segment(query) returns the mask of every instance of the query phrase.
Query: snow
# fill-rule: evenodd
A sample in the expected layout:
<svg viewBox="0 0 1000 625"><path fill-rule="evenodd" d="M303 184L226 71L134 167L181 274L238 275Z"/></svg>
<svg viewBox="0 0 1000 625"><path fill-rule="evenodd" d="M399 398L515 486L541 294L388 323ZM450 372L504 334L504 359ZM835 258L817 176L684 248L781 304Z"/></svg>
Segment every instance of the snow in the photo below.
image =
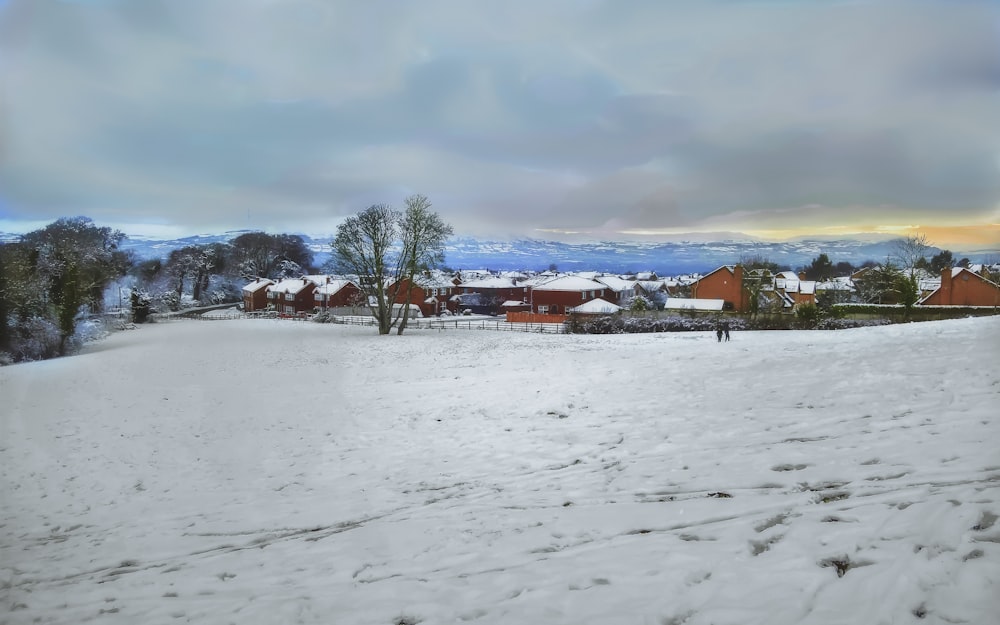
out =
<svg viewBox="0 0 1000 625"><path fill-rule="evenodd" d="M926 623L995 623L1000 609L1000 428L997 417L1000 316L825 332L734 332L731 343L717 343L713 334L555 335L473 330L417 330L380 338L372 328L275 320L170 321L115 334L77 356L0 368L0 621L8 623L519 623L740 625Z"/></svg>
<svg viewBox="0 0 1000 625"><path fill-rule="evenodd" d="M322 295L328 295L326 296L334 295L353 282L349 280L331 279L328 282L317 287L315 294L317 299L320 299Z"/></svg>
<svg viewBox="0 0 1000 625"><path fill-rule="evenodd" d="M534 286L534 291L587 291L594 290L599 291L607 287L604 284L591 280L574 276L562 276Z"/></svg>
<svg viewBox="0 0 1000 625"><path fill-rule="evenodd" d="M268 287L269 292L285 293L296 294L305 288L310 285L314 285L316 283L306 278L290 278L278 282Z"/></svg>
<svg viewBox="0 0 1000 625"><path fill-rule="evenodd" d="M466 282L462 282L459 286L460 288L487 289L508 289L517 287L512 278L492 277L488 277Z"/></svg>
<svg viewBox="0 0 1000 625"><path fill-rule="evenodd" d="M605 300L601 298L596 298L573 308L572 311L576 313L589 314L612 314L620 311L621 307Z"/></svg>
<svg viewBox="0 0 1000 625"><path fill-rule="evenodd" d="M692 298L669 297L664 304L664 308L668 310L686 310L684 309L707 311L722 311L724 304L724 300L720 299Z"/></svg>
<svg viewBox="0 0 1000 625"><path fill-rule="evenodd" d="M595 281L600 283L614 292L619 293L625 291L634 289L635 282L626 280L616 276L597 276Z"/></svg>
<svg viewBox="0 0 1000 625"><path fill-rule="evenodd" d="M253 293L274 283L270 280L264 279L257 279L247 284L242 287L242 291L248 293Z"/></svg>

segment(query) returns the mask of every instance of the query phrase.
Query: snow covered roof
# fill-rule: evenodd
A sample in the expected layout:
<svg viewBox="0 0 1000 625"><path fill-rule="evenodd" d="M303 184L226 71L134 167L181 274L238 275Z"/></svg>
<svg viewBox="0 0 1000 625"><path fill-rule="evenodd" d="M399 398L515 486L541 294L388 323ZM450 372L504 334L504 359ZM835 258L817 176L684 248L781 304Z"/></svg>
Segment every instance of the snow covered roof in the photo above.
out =
<svg viewBox="0 0 1000 625"><path fill-rule="evenodd" d="M735 274L735 265L723 265L703 276L697 276L692 282L696 282L708 277L715 273L723 270L727 270L731 274Z"/></svg>
<svg viewBox="0 0 1000 625"><path fill-rule="evenodd" d="M603 283L575 276L562 276L535 286L533 290L540 291L571 291L576 292L594 290L601 290L607 287Z"/></svg>
<svg viewBox="0 0 1000 625"><path fill-rule="evenodd" d="M455 288L455 284L448 278L440 276L433 276L429 277L425 276L415 278L415 283L422 288Z"/></svg>
<svg viewBox="0 0 1000 625"><path fill-rule="evenodd" d="M330 280L329 282L318 287L317 286L316 295L331 295L335 294L353 282L349 280Z"/></svg>
<svg viewBox="0 0 1000 625"><path fill-rule="evenodd" d="M584 314L612 314L621 310L621 307L600 298L598 298L572 308L570 312Z"/></svg>
<svg viewBox="0 0 1000 625"><path fill-rule="evenodd" d="M615 292L620 292L633 289L635 283L632 281L626 280L616 276L597 276L595 280Z"/></svg>
<svg viewBox="0 0 1000 625"><path fill-rule="evenodd" d="M675 310L679 310L722 311L725 300L720 299L686 298L668 298L664 305L664 309Z"/></svg>
<svg viewBox="0 0 1000 625"><path fill-rule="evenodd" d="M846 292L853 291L854 289L849 280L843 280L833 279L835 280L824 281L817 284L815 289L818 291L841 291Z"/></svg>
<svg viewBox="0 0 1000 625"><path fill-rule="evenodd" d="M513 300L507 300L501 304L501 307L516 307L525 306L529 305L526 302Z"/></svg>
<svg viewBox="0 0 1000 625"><path fill-rule="evenodd" d="M803 294L815 294L816 290L816 281L800 281L798 284L799 292Z"/></svg>
<svg viewBox="0 0 1000 625"><path fill-rule="evenodd" d="M640 287L644 291L649 293L654 292L660 291L666 288L665 284L661 281L643 280L637 280L636 285Z"/></svg>
<svg viewBox="0 0 1000 625"><path fill-rule="evenodd" d="M259 278L258 279L242 287L242 292L253 293L258 291L261 289L273 284L272 280Z"/></svg>
<svg viewBox="0 0 1000 625"><path fill-rule="evenodd" d="M552 277L540 276L534 276L536 277L528 278L520 281L515 285L523 287L526 286L534 287L549 281L553 279Z"/></svg>
<svg viewBox="0 0 1000 625"><path fill-rule="evenodd" d="M315 283L306 278L295 278L293 279L286 279L267 287L268 291L283 293L297 294L305 288L309 286L315 286Z"/></svg>
<svg viewBox="0 0 1000 625"><path fill-rule="evenodd" d="M494 277L485 278L463 282L459 286L463 288L491 289L512 288L517 286L512 279L508 278Z"/></svg>

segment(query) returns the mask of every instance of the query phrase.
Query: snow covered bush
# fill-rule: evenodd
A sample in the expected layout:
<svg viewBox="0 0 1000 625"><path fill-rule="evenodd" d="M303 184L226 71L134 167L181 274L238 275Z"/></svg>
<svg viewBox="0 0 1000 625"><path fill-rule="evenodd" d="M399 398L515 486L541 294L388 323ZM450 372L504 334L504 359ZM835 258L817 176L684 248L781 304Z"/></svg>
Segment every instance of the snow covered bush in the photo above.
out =
<svg viewBox="0 0 1000 625"><path fill-rule="evenodd" d="M169 290L160 293L157 298L159 304L167 310L172 311L176 311L180 310L181 298L175 291Z"/></svg>
<svg viewBox="0 0 1000 625"><path fill-rule="evenodd" d="M14 362L41 360L56 357L59 353L61 336L60 331L55 323L47 319L38 316L15 321L10 326L9 354Z"/></svg>
<svg viewBox="0 0 1000 625"><path fill-rule="evenodd" d="M662 318L649 318L614 315L569 324L569 330L574 333L599 334L620 334L666 332L695 332L714 331L720 321L724 319L729 324L731 331L762 330L790 330L793 323L801 323L800 319L794 319L790 316L772 317L761 317L751 321L741 317L728 316L721 318L706 316L691 317L678 315ZM883 319L857 320L828 317L822 317L806 327L812 329L831 330L870 326L885 325L893 322Z"/></svg>
<svg viewBox="0 0 1000 625"><path fill-rule="evenodd" d="M145 323L148 319L151 310L152 298L149 293L141 289L133 289L130 294L130 303L133 323Z"/></svg>
<svg viewBox="0 0 1000 625"><path fill-rule="evenodd" d="M885 319L851 319L834 317L822 318L816 325L814 329L823 330L836 330L872 326L892 325L892 321Z"/></svg>
<svg viewBox="0 0 1000 625"><path fill-rule="evenodd" d="M319 323L331 323L335 317L328 311L322 311L312 316L312 321Z"/></svg>
<svg viewBox="0 0 1000 625"><path fill-rule="evenodd" d="M99 340L107 337L110 333L106 321L100 318L88 318L78 322L76 330L72 338L76 343L77 348L83 344Z"/></svg>
<svg viewBox="0 0 1000 625"><path fill-rule="evenodd" d="M651 301L645 296L640 294L633 297L629 304L629 310L634 311L643 311L652 310L656 308Z"/></svg>
<svg viewBox="0 0 1000 625"><path fill-rule="evenodd" d="M632 317L620 315L601 317L578 324L577 333L606 334L670 332L713 331L716 327L720 320L714 317L688 317L679 315L660 318ZM733 317L726 317L732 331L736 331L750 329L744 319Z"/></svg>

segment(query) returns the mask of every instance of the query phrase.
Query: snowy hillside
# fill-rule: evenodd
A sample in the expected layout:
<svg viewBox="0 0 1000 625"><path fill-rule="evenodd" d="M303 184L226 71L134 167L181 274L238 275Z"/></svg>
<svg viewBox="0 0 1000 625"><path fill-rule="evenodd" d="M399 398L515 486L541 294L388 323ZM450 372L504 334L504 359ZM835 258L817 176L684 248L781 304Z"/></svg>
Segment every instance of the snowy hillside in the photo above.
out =
<svg viewBox="0 0 1000 625"><path fill-rule="evenodd" d="M820 253L827 253L835 262L844 261L860 264L867 260L884 259L892 250L887 241L843 240L803 240L780 242L755 241L748 238L737 240L684 240L664 242L607 241L574 243L533 239L491 240L468 237L457 237L447 242L445 264L457 269L526 270L543 270L554 264L565 271L590 270L629 273L654 270L664 275L710 271L722 265L737 262L743 256L759 255L779 264L794 267L806 265ZM159 240L129 237L122 245L141 259L158 257L165 258L171 251L189 245L226 242L246 231L234 231L216 235L203 235L174 240ZM332 235L300 235L314 254L316 266L320 266L329 258ZM986 252L967 255L974 260L981 258Z"/></svg>
<svg viewBox="0 0 1000 625"><path fill-rule="evenodd" d="M0 623L454 623L716 625L935 623L996 624L1000 598L1000 373L1000 317L827 332L745 332L722 344L707 333L603 336L538 335L484 331L412 331L401 337L377 337L372 329L285 321L174 321L119 333L74 357L0 368Z"/></svg>

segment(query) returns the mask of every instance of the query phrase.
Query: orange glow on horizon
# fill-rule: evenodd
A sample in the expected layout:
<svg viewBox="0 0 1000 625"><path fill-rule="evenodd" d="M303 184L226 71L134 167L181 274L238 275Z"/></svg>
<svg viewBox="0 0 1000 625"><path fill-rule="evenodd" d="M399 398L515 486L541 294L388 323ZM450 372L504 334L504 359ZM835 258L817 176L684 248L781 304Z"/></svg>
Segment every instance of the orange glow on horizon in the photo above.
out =
<svg viewBox="0 0 1000 625"><path fill-rule="evenodd" d="M908 225L884 225L855 227L837 226L823 228L807 227L788 229L748 229L743 231L752 236L774 240L783 240L811 235L835 235L847 237L872 234L899 237L923 234L933 246L941 248L955 247L968 248L1000 248L1000 224L988 224L953 226Z"/></svg>

